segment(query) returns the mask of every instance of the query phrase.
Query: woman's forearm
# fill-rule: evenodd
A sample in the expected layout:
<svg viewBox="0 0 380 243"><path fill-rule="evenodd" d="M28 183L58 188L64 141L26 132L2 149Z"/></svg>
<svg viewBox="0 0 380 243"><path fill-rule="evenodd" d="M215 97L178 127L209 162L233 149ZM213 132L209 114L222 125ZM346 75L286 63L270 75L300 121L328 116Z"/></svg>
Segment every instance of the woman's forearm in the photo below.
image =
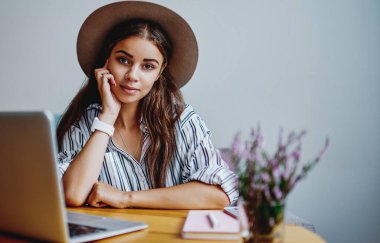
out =
<svg viewBox="0 0 380 243"><path fill-rule="evenodd" d="M168 209L220 209L229 205L229 199L223 190L218 185L209 185L201 182L193 181L187 183L172 187L148 190L141 191L125 192L125 200L127 203L127 207L155 208Z"/></svg>
<svg viewBox="0 0 380 243"><path fill-rule="evenodd" d="M86 199L92 188L95 182L97 182L101 169L104 156L109 140L109 136L103 132L95 131L91 136L83 148L67 169L62 179L65 195L65 200L68 205L73 206L79 206L85 203Z"/></svg>

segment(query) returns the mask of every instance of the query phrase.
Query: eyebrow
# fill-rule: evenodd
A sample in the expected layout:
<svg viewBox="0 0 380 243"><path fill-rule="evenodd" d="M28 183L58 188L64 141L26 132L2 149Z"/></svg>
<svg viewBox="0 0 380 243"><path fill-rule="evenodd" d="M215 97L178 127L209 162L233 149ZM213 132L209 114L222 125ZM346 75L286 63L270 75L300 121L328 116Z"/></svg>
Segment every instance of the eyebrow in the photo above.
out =
<svg viewBox="0 0 380 243"><path fill-rule="evenodd" d="M122 53L127 56L131 58L133 58L133 54L132 56L131 54L126 52L127 51L122 50L118 50L118 51L115 52L118 53ZM143 61L148 62L156 62L159 66L159 62L155 59L150 59L144 58Z"/></svg>

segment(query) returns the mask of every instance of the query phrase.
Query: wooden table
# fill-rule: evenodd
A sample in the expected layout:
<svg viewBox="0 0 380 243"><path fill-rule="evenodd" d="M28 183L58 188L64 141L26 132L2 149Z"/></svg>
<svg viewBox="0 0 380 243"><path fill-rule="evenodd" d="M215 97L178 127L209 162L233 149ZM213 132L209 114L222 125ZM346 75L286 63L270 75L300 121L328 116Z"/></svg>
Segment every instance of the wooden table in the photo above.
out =
<svg viewBox="0 0 380 243"><path fill-rule="evenodd" d="M239 242L237 241L211 241L182 239L180 233L186 218L188 210L163 210L141 209L124 209L102 208L102 209L86 207L81 207L79 208L68 208L68 211L92 214L134 221L140 221L150 225L147 229L117 236L97 241L98 242L142 242L146 243L153 242L167 243L176 242L199 243L208 242ZM288 224L285 227L285 239L284 243L324 243L325 241L321 237L302 227Z"/></svg>

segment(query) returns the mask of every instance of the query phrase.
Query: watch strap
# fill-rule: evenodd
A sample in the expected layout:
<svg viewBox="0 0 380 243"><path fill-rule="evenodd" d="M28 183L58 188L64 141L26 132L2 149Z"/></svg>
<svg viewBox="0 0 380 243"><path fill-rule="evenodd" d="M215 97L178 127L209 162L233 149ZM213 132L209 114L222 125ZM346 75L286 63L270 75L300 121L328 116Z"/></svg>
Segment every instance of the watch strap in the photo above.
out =
<svg viewBox="0 0 380 243"><path fill-rule="evenodd" d="M113 126L99 120L98 117L95 117L91 127L91 132L94 132L96 130L103 132L107 134L111 137L113 136L114 130L115 128Z"/></svg>

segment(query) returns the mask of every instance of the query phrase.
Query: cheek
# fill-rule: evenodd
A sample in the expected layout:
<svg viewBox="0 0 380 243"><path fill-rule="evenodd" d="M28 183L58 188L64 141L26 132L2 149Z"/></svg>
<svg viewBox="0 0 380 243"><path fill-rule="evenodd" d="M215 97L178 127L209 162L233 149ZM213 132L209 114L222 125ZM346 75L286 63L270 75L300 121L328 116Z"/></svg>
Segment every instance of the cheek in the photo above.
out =
<svg viewBox="0 0 380 243"><path fill-rule="evenodd" d="M143 91L144 95L144 96L149 93L152 89L153 85L157 82L159 82L155 80L157 79L152 79L148 82L149 81L144 82L143 87L144 93Z"/></svg>
<svg viewBox="0 0 380 243"><path fill-rule="evenodd" d="M110 71L115 69L116 64L115 61L110 58L108 60L108 64L106 68L107 69Z"/></svg>
<svg viewBox="0 0 380 243"><path fill-rule="evenodd" d="M148 82L145 82L144 85L144 89L146 93L149 93L153 86L155 82L155 80L152 81Z"/></svg>
<svg viewBox="0 0 380 243"><path fill-rule="evenodd" d="M116 63L113 62L109 63L107 68L112 75L113 75L117 82L125 73L125 71L123 71L123 69L119 67L120 66Z"/></svg>
<svg viewBox="0 0 380 243"><path fill-rule="evenodd" d="M152 86L157 79L158 81L159 76L159 72L149 72L151 73L146 73L143 78L147 86Z"/></svg>

